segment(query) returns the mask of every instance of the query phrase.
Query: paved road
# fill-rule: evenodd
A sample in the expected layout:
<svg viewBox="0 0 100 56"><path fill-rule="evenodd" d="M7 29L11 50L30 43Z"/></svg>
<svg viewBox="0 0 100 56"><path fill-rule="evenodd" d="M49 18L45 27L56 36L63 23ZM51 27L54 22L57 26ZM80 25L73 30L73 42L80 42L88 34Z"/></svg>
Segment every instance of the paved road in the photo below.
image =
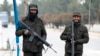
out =
<svg viewBox="0 0 100 56"><path fill-rule="evenodd" d="M65 42L60 40L60 36L62 32L63 31L54 30L46 28L48 36L47 34L47 41L54 46L52 46L57 52L58 53L54 53L51 49L47 49L49 50L45 53L45 51L43 51L43 56L64 56L64 46ZM90 35L90 39L89 43L84 45L84 51L83 56L100 56L100 37L99 39L100 35L100 34L95 34L97 33L93 34L94 33L90 34L92 33L88 34ZM15 30L15 27L13 25L9 25L9 28L3 28L3 34L1 38L0 39L0 49L3 45L3 47L6 48L6 42L9 37L9 39L11 44L11 48L13 48L13 45L16 49L15 38L15 32L14 34ZM0 51L0 56L16 56L16 51ZM22 38L20 38L20 47L22 47ZM22 52L20 52L21 54L20 55L22 56ZM44 44L45 48L48 48L45 46ZM3 41L3 44L2 43Z"/></svg>

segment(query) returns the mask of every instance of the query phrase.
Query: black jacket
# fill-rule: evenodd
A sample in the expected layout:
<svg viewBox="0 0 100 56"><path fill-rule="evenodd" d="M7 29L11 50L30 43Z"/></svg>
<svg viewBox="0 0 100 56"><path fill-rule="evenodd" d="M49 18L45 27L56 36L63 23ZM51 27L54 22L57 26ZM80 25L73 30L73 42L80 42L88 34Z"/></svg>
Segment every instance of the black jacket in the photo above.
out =
<svg viewBox="0 0 100 56"><path fill-rule="evenodd" d="M36 52L42 51L43 45L43 43L37 39L37 37L34 38L32 42L29 42L29 39L31 35L30 33L26 35L23 34L23 28L19 27L17 31L16 30L16 35L19 36L21 36L22 34L23 38L23 51L27 51ZM46 33L43 22L40 18L35 18L34 22L29 20L28 17L25 17L24 21L23 19L22 21L26 24L35 32L42 37L42 39L46 40Z"/></svg>
<svg viewBox="0 0 100 56"><path fill-rule="evenodd" d="M82 53L83 51L83 44L88 42L89 40L88 31L86 27L80 24L76 25L74 25L74 30L75 38L74 36L75 44L75 52ZM67 26L66 27L60 38L62 39L60 40L65 40L66 43L65 48L66 53L67 52L71 52L71 40L68 39L71 39L71 35L72 27L73 26L69 25Z"/></svg>

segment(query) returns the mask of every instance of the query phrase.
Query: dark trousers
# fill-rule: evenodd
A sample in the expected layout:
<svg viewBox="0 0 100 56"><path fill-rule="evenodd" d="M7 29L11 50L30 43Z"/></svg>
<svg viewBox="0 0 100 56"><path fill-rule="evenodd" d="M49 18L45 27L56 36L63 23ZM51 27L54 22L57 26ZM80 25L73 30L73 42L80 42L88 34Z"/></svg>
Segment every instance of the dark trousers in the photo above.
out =
<svg viewBox="0 0 100 56"><path fill-rule="evenodd" d="M82 56L82 53L75 53L75 55L73 56ZM71 56L71 53L66 52L65 55L66 56Z"/></svg>
<svg viewBox="0 0 100 56"><path fill-rule="evenodd" d="M42 52L27 52L25 51L23 56L42 56Z"/></svg>

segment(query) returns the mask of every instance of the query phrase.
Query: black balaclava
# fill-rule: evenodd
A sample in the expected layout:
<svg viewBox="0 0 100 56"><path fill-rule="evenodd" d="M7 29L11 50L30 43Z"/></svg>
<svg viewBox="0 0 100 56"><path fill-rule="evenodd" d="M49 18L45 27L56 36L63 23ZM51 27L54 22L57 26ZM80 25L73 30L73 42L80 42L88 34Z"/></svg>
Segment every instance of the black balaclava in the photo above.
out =
<svg viewBox="0 0 100 56"><path fill-rule="evenodd" d="M33 20L37 17L38 11L38 6L34 4L30 4L28 10L28 17L30 21L35 21ZM36 9L37 12L33 14L32 12L31 14L30 8L36 8L37 10Z"/></svg>

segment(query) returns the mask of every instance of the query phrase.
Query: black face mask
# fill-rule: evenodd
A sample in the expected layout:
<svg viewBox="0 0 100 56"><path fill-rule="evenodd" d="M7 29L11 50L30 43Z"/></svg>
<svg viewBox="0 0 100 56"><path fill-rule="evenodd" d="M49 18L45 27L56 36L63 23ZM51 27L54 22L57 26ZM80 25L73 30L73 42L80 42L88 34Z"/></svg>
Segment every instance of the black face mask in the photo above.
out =
<svg viewBox="0 0 100 56"><path fill-rule="evenodd" d="M32 14L34 13L29 13L28 16L29 20L33 20L32 21L37 17L37 14L36 13Z"/></svg>
<svg viewBox="0 0 100 56"><path fill-rule="evenodd" d="M30 21L34 21L37 17L38 12L38 8L37 5L33 4L29 5L28 17ZM32 7L37 8L36 13L31 13L30 8Z"/></svg>

